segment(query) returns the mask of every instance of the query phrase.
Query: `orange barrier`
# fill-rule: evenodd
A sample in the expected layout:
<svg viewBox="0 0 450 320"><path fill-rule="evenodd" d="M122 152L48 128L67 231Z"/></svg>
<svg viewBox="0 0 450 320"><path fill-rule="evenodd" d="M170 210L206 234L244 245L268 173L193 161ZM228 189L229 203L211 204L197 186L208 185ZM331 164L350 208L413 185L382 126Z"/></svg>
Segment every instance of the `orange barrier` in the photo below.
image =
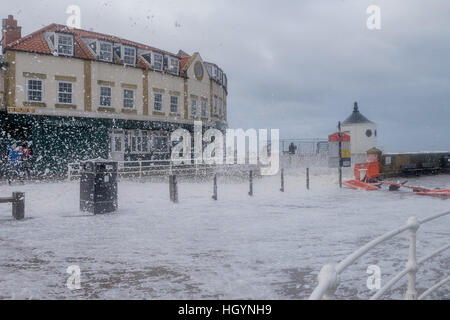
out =
<svg viewBox="0 0 450 320"><path fill-rule="evenodd" d="M354 175L356 179L356 180L363 181L371 181L371 180L379 178L380 174L379 173L379 163L377 162L367 162L365 163L359 163L355 165L354 170ZM365 177L361 177L361 171L366 171Z"/></svg>
<svg viewBox="0 0 450 320"><path fill-rule="evenodd" d="M366 183L358 180L348 180L343 182L344 185L353 189L364 190L372 191L374 190L378 190L378 187Z"/></svg>

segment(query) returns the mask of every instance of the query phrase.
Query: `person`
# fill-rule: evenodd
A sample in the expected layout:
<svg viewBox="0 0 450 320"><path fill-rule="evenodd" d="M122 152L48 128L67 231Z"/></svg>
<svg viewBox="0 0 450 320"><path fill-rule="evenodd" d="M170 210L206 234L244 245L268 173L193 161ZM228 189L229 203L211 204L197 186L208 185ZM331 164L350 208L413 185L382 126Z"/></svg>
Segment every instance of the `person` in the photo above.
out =
<svg viewBox="0 0 450 320"><path fill-rule="evenodd" d="M21 143L22 151L21 149L22 155L22 159L21 157L22 163L22 165L21 166L28 179L30 178L31 158L31 150L27 142L23 142Z"/></svg>
<svg viewBox="0 0 450 320"><path fill-rule="evenodd" d="M12 184L11 183L14 177L18 175L21 162L22 154L20 151L20 147L16 146L16 144L11 145L13 146L8 146L8 158L9 162L8 175L8 184Z"/></svg>
<svg viewBox="0 0 450 320"><path fill-rule="evenodd" d="M289 146L289 154L295 154L296 152L297 147L295 146L293 142L291 142Z"/></svg>

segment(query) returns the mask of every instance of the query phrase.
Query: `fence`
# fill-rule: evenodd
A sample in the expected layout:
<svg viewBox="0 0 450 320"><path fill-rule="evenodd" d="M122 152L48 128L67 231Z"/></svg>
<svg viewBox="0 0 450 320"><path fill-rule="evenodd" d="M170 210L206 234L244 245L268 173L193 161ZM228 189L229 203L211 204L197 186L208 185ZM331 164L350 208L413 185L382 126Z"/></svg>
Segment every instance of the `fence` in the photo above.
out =
<svg viewBox="0 0 450 320"><path fill-rule="evenodd" d="M409 255L407 264L405 269L395 276L374 295L369 299L374 300L378 299L388 291L389 289L406 275L408 275L408 283L405 295L405 300L410 300L423 299L443 285L450 281L450 276L437 283L418 297L416 289L416 275L419 268L423 263L450 248L450 243L438 249L417 261L416 252L416 234L420 226L424 224L450 214L450 211L432 216L423 220L419 220L414 217L409 218L407 224L402 227L387 233L373 240L353 253L336 265L325 265L321 270L318 276L318 284L309 298L310 300L329 299L334 299L336 291L339 285L339 275L359 258L377 245L398 235L409 230Z"/></svg>
<svg viewBox="0 0 450 320"><path fill-rule="evenodd" d="M16 220L20 220L24 218L25 214L25 194L22 192L13 192L11 197L0 197L0 203L12 203L12 215Z"/></svg>
<svg viewBox="0 0 450 320"><path fill-rule="evenodd" d="M176 164L169 160L150 160L148 161L118 161L118 175L121 177L137 177L141 178L147 176L164 176L176 174L177 175L189 175L202 176L211 175L217 172L221 172L231 174L235 171L242 172L248 172L248 170L256 170L260 167L255 164L245 164L247 165L231 164L217 165L201 163L194 163ZM67 172L68 180L78 179L80 176L80 163L69 163Z"/></svg>

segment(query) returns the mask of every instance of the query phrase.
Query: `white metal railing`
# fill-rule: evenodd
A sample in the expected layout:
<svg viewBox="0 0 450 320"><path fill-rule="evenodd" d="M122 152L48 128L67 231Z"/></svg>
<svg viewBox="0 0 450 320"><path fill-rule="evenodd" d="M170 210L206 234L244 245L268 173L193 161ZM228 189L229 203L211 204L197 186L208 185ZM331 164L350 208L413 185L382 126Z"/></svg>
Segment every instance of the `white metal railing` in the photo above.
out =
<svg viewBox="0 0 450 320"><path fill-rule="evenodd" d="M416 284L416 275L419 268L423 263L450 248L450 243L440 248L417 261L416 252L416 235L418 230L421 225L450 214L450 211L438 214L419 220L414 217L409 218L407 224L400 228L391 231L371 241L347 257L336 265L329 264L322 267L318 276L318 284L310 296L308 300L335 299L335 292L339 285L341 273L358 259L379 244L396 236L408 230L409 232L409 252L408 261L405 269L391 279L375 294L369 299L374 300L379 298L396 283L408 274L408 283L405 295L405 300L410 300L423 299L443 285L450 281L450 277L445 278L424 292L421 296L417 297Z"/></svg>
<svg viewBox="0 0 450 320"><path fill-rule="evenodd" d="M118 161L118 176L130 176L142 178L144 176L152 176L174 174L192 174L199 175L197 174L213 171L217 169L217 165L196 162L177 164L169 159L167 160L148 160L126 161ZM69 163L68 165L67 176L69 181L80 177L80 162L76 163ZM222 165L227 168L239 166L242 170L249 169L256 169L258 165L247 164L249 165Z"/></svg>

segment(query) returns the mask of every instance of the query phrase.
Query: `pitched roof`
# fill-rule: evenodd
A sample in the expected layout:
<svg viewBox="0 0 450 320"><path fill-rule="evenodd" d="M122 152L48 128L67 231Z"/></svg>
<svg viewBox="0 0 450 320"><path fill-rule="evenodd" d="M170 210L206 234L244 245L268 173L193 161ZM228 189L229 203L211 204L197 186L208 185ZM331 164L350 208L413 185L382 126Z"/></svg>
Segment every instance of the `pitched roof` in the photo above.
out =
<svg viewBox="0 0 450 320"><path fill-rule="evenodd" d="M369 120L363 115L359 112L358 105L356 101L354 104L354 108L353 112L342 124L344 125L360 123L373 123L373 122Z"/></svg>
<svg viewBox="0 0 450 320"><path fill-rule="evenodd" d="M81 30L83 29L70 28L64 25L55 24L51 24L15 41L8 44L4 49L9 50L7 49L34 53L47 54L53 54L46 41L44 35L45 32L57 32L73 34L75 39L74 46L74 57L91 60L96 60L91 52L82 39L83 38L93 38L101 40L107 40L113 42L136 47L142 50L147 50L169 55L183 59L190 56L180 50L179 54L174 54L167 51L156 48L143 44L113 36L91 31ZM137 67L148 69L150 68L141 57L138 56L137 63Z"/></svg>

